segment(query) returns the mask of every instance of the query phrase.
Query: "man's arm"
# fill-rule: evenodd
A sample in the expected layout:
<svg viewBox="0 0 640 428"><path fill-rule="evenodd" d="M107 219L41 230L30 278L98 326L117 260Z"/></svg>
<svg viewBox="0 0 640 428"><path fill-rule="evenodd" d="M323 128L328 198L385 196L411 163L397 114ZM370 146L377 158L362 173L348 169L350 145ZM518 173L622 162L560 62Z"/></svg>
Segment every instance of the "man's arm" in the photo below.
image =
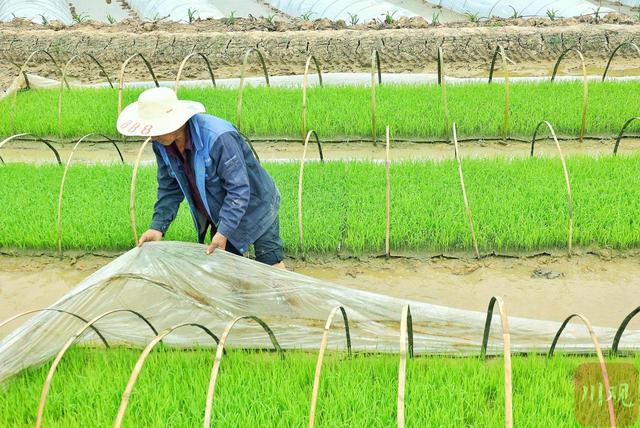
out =
<svg viewBox="0 0 640 428"><path fill-rule="evenodd" d="M210 153L211 157L217 161L216 170L226 194L219 215L220 219L216 234L209 248L209 253L218 248L224 248L226 244L226 238L234 232L240 223L248 207L250 196L250 186L247 169L243 153L235 136L231 133L226 133L219 136Z"/></svg>
<svg viewBox="0 0 640 428"><path fill-rule="evenodd" d="M154 145L153 150L156 156L157 166L157 200L154 206L154 212L150 229L161 232L162 236L165 234L171 222L176 218L179 207L184 198L183 194L176 178L170 175L169 166L165 164L162 157Z"/></svg>

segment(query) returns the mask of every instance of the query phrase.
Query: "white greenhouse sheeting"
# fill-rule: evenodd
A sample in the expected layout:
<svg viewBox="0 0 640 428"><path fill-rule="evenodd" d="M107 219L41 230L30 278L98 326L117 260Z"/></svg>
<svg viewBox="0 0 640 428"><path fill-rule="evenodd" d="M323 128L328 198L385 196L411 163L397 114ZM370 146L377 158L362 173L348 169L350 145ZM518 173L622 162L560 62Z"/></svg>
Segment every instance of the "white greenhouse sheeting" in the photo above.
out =
<svg viewBox="0 0 640 428"><path fill-rule="evenodd" d="M632 7L640 7L640 0L619 0L622 5Z"/></svg>
<svg viewBox="0 0 640 428"><path fill-rule="evenodd" d="M143 20L151 20L165 18L171 21L188 21L188 14L189 10L194 11L194 18L199 18L203 19L212 18L219 19L224 17L224 14L207 0L197 0L186 2L178 0L129 0L128 4L139 16Z"/></svg>
<svg viewBox="0 0 640 428"><path fill-rule="evenodd" d="M58 20L65 24L71 24L73 21L68 3L63 0L0 0L0 22L8 22L14 19L15 17L27 19L37 23L42 23L42 15L49 21Z"/></svg>
<svg viewBox="0 0 640 428"><path fill-rule="evenodd" d="M502 17L507 18L512 16L515 9L521 16L546 16L547 11L556 11L557 17L569 17L595 13L598 8L595 4L586 1L578 0L563 0L557 1L539 0L443 0L440 3L442 7L447 8L459 13L477 13L481 18L496 17ZM611 8L601 7L599 13L603 14L614 11Z"/></svg>
<svg viewBox="0 0 640 428"><path fill-rule="evenodd" d="M351 20L351 15L357 15L360 23L366 22L375 19L383 20L387 13L393 14L394 19L405 16L410 17L418 16L416 14L391 2L378 0L358 0L354 1L342 0L267 0L271 6L293 17L299 17L310 12L310 19L327 18L333 20L343 20L349 24Z"/></svg>
<svg viewBox="0 0 640 428"><path fill-rule="evenodd" d="M269 325L283 349L318 349L327 317L336 306L343 306L348 314L353 350L379 352L397 352L399 345L399 323L403 306L410 305L413 321L414 346L416 353L449 353L457 355L479 355L486 316L485 312L476 312L356 290L269 266L219 250L212 255L205 255L205 245L176 242L153 242L131 250L82 281L51 307L67 311L89 320L107 312L125 308L142 314L159 331L186 322L202 324L220 337L230 321L239 316L256 315ZM37 314L0 340L0 383L26 368L43 363L55 355L67 340L83 329L84 323L64 313L49 311ZM560 322L508 317L512 352L532 351L546 352L560 326ZM97 322L96 326L109 343L144 347L155 335L140 319L127 312L115 312ZM245 348L271 348L266 333L255 323L243 321L235 327L228 341L229 346ZM569 323L565 329L557 349L575 352L593 352L593 346L588 330L581 323ZM212 345L212 339L199 329L179 329L162 341L166 344L176 346ZM488 354L502 353L503 341L499 314L496 308L491 326ZM625 350L638 349L640 345L640 330L627 329L622 342ZM594 331L603 347L610 347L617 330L610 328L594 327ZM345 342L341 320L336 322L331 337L331 348L345 349ZM96 341L96 334L89 331L77 341L83 343Z"/></svg>

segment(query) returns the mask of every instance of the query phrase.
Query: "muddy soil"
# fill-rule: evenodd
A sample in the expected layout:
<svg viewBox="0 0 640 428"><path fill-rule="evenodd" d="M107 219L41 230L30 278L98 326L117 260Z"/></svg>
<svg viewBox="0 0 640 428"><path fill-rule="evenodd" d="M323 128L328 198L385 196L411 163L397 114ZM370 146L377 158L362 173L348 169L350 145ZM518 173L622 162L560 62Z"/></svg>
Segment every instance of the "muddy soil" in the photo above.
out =
<svg viewBox="0 0 640 428"><path fill-rule="evenodd" d="M84 53L95 54L110 76L115 77L126 58L137 52L142 53L151 63L159 79L172 80L183 58L194 51L208 55L217 76L236 77L245 52L256 47L262 50L270 75L302 73L307 55L314 54L325 71L366 71L370 69L372 49L377 49L380 53L383 71L392 72L415 72L436 69L437 48L442 47L445 53L446 73L458 77L486 76L493 53L498 43L503 45L507 54L517 65L514 70L515 75L548 75L555 61L566 48L576 47L584 54L589 69L603 70L609 55L619 44L636 38L640 32L640 25L632 25L630 19L620 20L612 16L604 23L597 24L587 23L588 18L552 23L548 20L494 21L477 25L430 26L397 22L395 29L382 25L372 28L368 26L344 27L339 24L308 21L297 27L286 24L282 31L266 31L261 20L237 22L240 30L208 21L188 26L180 24L127 23L110 26L89 23L67 28L53 27L47 29L31 24L11 24L0 26L0 71L2 88L7 87L29 55L37 49L49 50L61 67L74 55ZM104 80L96 66L87 60L71 66L71 74L90 82ZM625 69L637 69L637 52L630 48L620 51L614 66L617 73L625 73ZM27 67L30 72L50 77L59 76L59 71L52 65L46 64L44 55L36 55ZM142 61L135 59L127 66L127 79L149 79L149 73ZM191 70L186 71L185 78L207 78L202 60L195 59ZM567 58L565 73L578 74L575 58ZM251 74L259 73L256 58L250 58Z"/></svg>
<svg viewBox="0 0 640 428"><path fill-rule="evenodd" d="M530 156L530 144L523 142L510 142L473 140L462 142L460 146L462 155L467 158L522 157ZM391 161L429 159L434 160L453 159L454 155L453 145L449 143L425 143L393 142L390 151ZM323 155L326 160L345 160L350 159L380 161L385 160L385 148L380 142L376 147L369 141L354 142L323 143ZM48 163L55 162L54 154L39 141L13 141L0 149L0 157L7 163ZM302 158L303 147L302 142L272 141L254 141L253 145L261 161L273 162L298 161ZM74 163L121 163L120 159L113 145L106 143L86 143L79 147L74 154ZM615 139L604 138L583 141L571 140L560 142L565 155L579 155L602 156L612 155ZM131 163L135 161L140 146L139 142L117 143L126 163ZM548 140L538 140L535 149L536 156L558 157L558 153L554 144ZM622 156L640 151L640 138L626 138L621 141L618 152ZM70 154L74 143L53 143L64 163ZM142 163L155 163L155 156L149 146L142 157ZM319 158L317 146L313 145L308 148L307 159L314 160Z"/></svg>
<svg viewBox="0 0 640 428"><path fill-rule="evenodd" d="M288 267L297 272L349 287L399 297L470 310L485 311L489 300L494 295L503 296L509 315L560 321L572 313L578 312L588 317L595 325L617 327L624 317L640 304L638 293L640 273L640 256L635 253L612 254L604 250L596 255L587 254L571 258L546 256L523 258L487 258L480 261L459 259L357 259L341 260L331 258L309 261L287 260ZM46 256L0 256L0 321L20 312L43 307L53 303L84 278L111 261L111 257L89 255L61 261L55 257ZM640 319L630 323L630 328L640 328Z"/></svg>

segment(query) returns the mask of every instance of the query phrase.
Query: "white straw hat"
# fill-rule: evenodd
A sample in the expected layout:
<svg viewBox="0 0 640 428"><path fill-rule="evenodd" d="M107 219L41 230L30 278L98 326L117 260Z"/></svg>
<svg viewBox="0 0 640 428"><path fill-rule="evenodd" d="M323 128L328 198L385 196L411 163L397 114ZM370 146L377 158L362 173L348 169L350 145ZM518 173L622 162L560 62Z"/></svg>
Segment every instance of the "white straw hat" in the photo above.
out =
<svg viewBox="0 0 640 428"><path fill-rule="evenodd" d="M173 132L179 128L190 119L193 115L205 112L205 108L201 103L193 101L179 100L172 89L166 87L150 88L141 93L137 101L127 106L120 114L117 121L117 130L124 136L158 136Z"/></svg>

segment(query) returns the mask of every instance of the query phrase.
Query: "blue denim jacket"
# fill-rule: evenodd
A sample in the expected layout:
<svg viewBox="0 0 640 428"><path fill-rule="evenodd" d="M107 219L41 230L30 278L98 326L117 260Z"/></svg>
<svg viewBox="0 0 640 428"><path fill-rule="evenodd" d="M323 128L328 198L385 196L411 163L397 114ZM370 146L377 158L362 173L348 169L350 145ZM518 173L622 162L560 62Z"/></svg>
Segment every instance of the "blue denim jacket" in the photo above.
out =
<svg viewBox="0 0 640 428"><path fill-rule="evenodd" d="M219 118L206 114L196 114L188 122L194 153L191 160L198 190L210 217L221 234L227 237L228 241L241 252L246 252L248 246L257 240L273 223L277 217L280 203L280 194L273 180L255 158L249 146L232 124ZM166 149L156 140L152 144L158 167L157 174L158 190L151 228L165 233L177 214L180 203L186 196L198 235L199 243L204 243L206 220L196 209L181 162L177 159L168 155Z"/></svg>

